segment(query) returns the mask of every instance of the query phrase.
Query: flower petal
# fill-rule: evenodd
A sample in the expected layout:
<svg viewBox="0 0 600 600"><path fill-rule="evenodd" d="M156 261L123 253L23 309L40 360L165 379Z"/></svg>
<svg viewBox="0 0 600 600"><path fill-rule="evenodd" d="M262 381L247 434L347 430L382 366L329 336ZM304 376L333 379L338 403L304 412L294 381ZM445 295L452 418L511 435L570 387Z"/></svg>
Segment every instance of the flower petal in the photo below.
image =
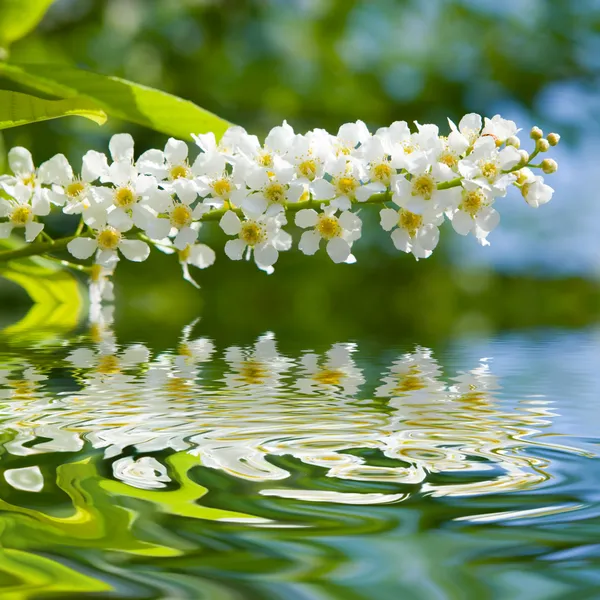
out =
<svg viewBox="0 0 600 600"><path fill-rule="evenodd" d="M102 176L105 176L108 172L108 164L106 155L102 153L93 150L89 150L83 157L82 164L82 177L83 181L90 183Z"/></svg>
<svg viewBox="0 0 600 600"><path fill-rule="evenodd" d="M312 255L318 251L321 238L320 234L314 230L310 230L304 232L301 237L298 246L301 252L307 255Z"/></svg>
<svg viewBox="0 0 600 600"><path fill-rule="evenodd" d="M399 218L399 212L393 209L385 208L380 211L380 223L382 228L386 231L390 231L398 224Z"/></svg>
<svg viewBox="0 0 600 600"><path fill-rule="evenodd" d="M238 238L238 239L229 240L225 245L224 250L226 255L232 260L241 260L245 249L246 245L243 241Z"/></svg>
<svg viewBox="0 0 600 600"><path fill-rule="evenodd" d="M141 262L147 259L150 253L150 247L144 242L140 240L133 240L123 239L119 245L119 249L124 256L129 260L135 262Z"/></svg>
<svg viewBox="0 0 600 600"><path fill-rule="evenodd" d="M131 135L126 133L119 134L116 134L111 137L109 144L109 151L114 161L123 161L132 162L134 155L134 141Z"/></svg>
<svg viewBox="0 0 600 600"><path fill-rule="evenodd" d="M220 220L219 224L223 231L228 235L236 235L240 232L241 228L241 222L239 218L235 212L231 211L227 211Z"/></svg>
<svg viewBox="0 0 600 600"><path fill-rule="evenodd" d="M67 248L71 255L80 260L84 260L90 257L94 253L97 248L97 243L95 239L81 237L73 240L68 243Z"/></svg>
<svg viewBox="0 0 600 600"><path fill-rule="evenodd" d="M278 259L279 253L272 245L268 244L262 244L257 246L254 250L254 256L256 264L261 267L269 267L276 263Z"/></svg>
<svg viewBox="0 0 600 600"><path fill-rule="evenodd" d="M334 238L327 243L327 252L332 260L336 263L342 263L346 261L350 255L351 251L350 246L347 241L343 239L338 237L339 238Z"/></svg>
<svg viewBox="0 0 600 600"><path fill-rule="evenodd" d="M27 242L33 242L35 239L41 232L44 228L44 224L34 221L30 221L25 227L25 238Z"/></svg>
<svg viewBox="0 0 600 600"><path fill-rule="evenodd" d="M15 175L23 175L33 173L35 169L31 153L26 148L20 147L13 147L8 154L8 161L10 168Z"/></svg>
<svg viewBox="0 0 600 600"><path fill-rule="evenodd" d="M190 251L189 263L201 269L211 266L216 261L216 254L210 247L204 244L195 244Z"/></svg>
<svg viewBox="0 0 600 600"><path fill-rule="evenodd" d="M50 184L52 183L64 186L68 185L73 179L73 171L66 157L62 154L57 154L47 161L41 164L39 168L39 178L42 183Z"/></svg>
<svg viewBox="0 0 600 600"><path fill-rule="evenodd" d="M190 227L183 227L177 234L175 238L173 243L175 247L179 250L184 250L188 245L192 245L197 240L198 232Z"/></svg>
<svg viewBox="0 0 600 600"><path fill-rule="evenodd" d="M188 153L188 147L186 143L180 140L173 138L169 138L165 147L164 155L171 165L175 165L182 164L187 159Z"/></svg>
<svg viewBox="0 0 600 600"><path fill-rule="evenodd" d="M316 226L319 220L318 213L313 209L302 209L296 213L295 218L295 224L299 227L303 228L314 227Z"/></svg>

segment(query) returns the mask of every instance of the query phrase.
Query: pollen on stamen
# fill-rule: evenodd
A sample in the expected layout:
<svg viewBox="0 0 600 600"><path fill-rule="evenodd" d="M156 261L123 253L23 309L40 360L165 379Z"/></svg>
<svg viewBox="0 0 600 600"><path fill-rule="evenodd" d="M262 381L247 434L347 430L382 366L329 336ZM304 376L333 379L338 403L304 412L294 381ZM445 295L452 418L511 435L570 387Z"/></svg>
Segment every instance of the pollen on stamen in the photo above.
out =
<svg viewBox="0 0 600 600"><path fill-rule="evenodd" d="M241 230L239 234L240 239L249 246L254 246L259 243L263 242L266 238L266 232L263 226L255 221L249 221L242 224Z"/></svg>
<svg viewBox="0 0 600 600"><path fill-rule="evenodd" d="M176 165L171 168L169 174L170 180L175 180L181 178L189 178L189 170L186 166L182 164L183 165Z"/></svg>
<svg viewBox="0 0 600 600"><path fill-rule="evenodd" d="M170 221L173 226L179 229L189 225L192 221L192 210L187 206L183 204L177 204L172 210L170 214Z"/></svg>
<svg viewBox="0 0 600 600"><path fill-rule="evenodd" d="M230 181L226 178L222 178L213 182L212 186L211 186L213 190L216 195L222 198L228 197L232 190L232 186Z"/></svg>
<svg viewBox="0 0 600 600"><path fill-rule="evenodd" d="M23 227L28 224L32 217L32 211L30 207L26 206L20 206L15 209L11 215L10 220L13 226L18 227Z"/></svg>
<svg viewBox="0 0 600 600"><path fill-rule="evenodd" d="M412 184L412 195L417 196L422 196L426 200L430 200L436 187L435 181L433 179L431 175L425 174L417 177L413 179Z"/></svg>
<svg viewBox="0 0 600 600"><path fill-rule="evenodd" d="M130 188L126 187L122 187L116 189L114 193L114 201L115 205L121 208L129 208L136 203L137 198L134 193Z"/></svg>
<svg viewBox="0 0 600 600"><path fill-rule="evenodd" d="M316 176L317 170L317 166L315 160L309 159L304 161L299 164L298 169L301 174L308 179L312 181Z"/></svg>
<svg viewBox="0 0 600 600"><path fill-rule="evenodd" d="M272 183L267 186L264 190L264 194L267 200L271 203L278 203L280 204L284 202L286 197L285 190L284 186L279 183Z"/></svg>
<svg viewBox="0 0 600 600"><path fill-rule="evenodd" d="M65 189L65 193L69 199L73 199L77 198L85 191L86 187L81 181L75 181L67 185Z"/></svg>
<svg viewBox="0 0 600 600"><path fill-rule="evenodd" d="M359 187L359 182L353 177L345 176L340 178L336 181L338 190L343 194L348 195L353 194L355 190Z"/></svg>
<svg viewBox="0 0 600 600"><path fill-rule="evenodd" d="M400 209L399 216L398 226L402 228L407 231L410 237L414 237L417 231L423 224L423 217L410 211L404 209Z"/></svg>
<svg viewBox="0 0 600 600"><path fill-rule="evenodd" d="M463 200L459 207L462 210L473 216L477 214L484 204L484 197L482 192L478 190L474 190L470 191L464 191L462 196Z"/></svg>
<svg viewBox="0 0 600 600"><path fill-rule="evenodd" d="M336 217L332 216L320 215L318 224L317 225L317 230L323 239L329 240L340 236L342 232L342 229Z"/></svg>
<svg viewBox="0 0 600 600"><path fill-rule="evenodd" d="M117 230L111 227L107 227L98 233L97 239L98 247L102 250L115 250L118 246L122 238L121 233Z"/></svg>
<svg viewBox="0 0 600 600"><path fill-rule="evenodd" d="M389 184L392 173L392 169L390 165L386 163L379 163L372 168L373 178L378 181L385 184Z"/></svg>
<svg viewBox="0 0 600 600"><path fill-rule="evenodd" d="M491 162L484 162L481 166L481 172L484 178L486 178L489 182L493 182L497 178L499 171L498 167L495 163Z"/></svg>

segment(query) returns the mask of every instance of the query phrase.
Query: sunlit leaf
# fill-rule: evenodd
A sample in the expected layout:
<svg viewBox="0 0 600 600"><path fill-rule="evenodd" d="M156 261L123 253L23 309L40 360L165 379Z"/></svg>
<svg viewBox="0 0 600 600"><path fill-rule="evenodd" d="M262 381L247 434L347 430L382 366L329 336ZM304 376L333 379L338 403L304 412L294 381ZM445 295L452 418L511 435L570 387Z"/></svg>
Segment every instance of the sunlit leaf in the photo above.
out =
<svg viewBox="0 0 600 600"><path fill-rule="evenodd" d="M7 90L0 90L0 130L36 122L69 116L78 116L87 118L101 125L105 123L107 118L106 113L93 102L87 98L69 98L58 100L48 100L29 95Z"/></svg>
<svg viewBox="0 0 600 600"><path fill-rule="evenodd" d="M23 37L33 30L41 20L49 7L53 2L53 0L0 0L0 47L6 48L15 41Z"/></svg>
<svg viewBox="0 0 600 600"><path fill-rule="evenodd" d="M200 133L213 132L218 139L230 125L227 121L200 107L191 102L167 93L119 78L106 76L62 65L42 64L11 64L1 63L0 74L25 87L52 96L64 98L86 97L111 116L142 125L166 134L185 139L192 133Z"/></svg>

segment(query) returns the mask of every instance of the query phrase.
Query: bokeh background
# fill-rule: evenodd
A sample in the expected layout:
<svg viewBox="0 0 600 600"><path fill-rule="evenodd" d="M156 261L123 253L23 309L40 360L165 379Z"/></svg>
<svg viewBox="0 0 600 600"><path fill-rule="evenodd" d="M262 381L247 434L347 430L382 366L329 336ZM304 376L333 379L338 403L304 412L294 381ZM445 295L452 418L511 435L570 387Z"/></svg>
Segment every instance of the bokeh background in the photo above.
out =
<svg viewBox="0 0 600 600"><path fill-rule="evenodd" d="M367 223L364 238L356 245L357 266L333 266L325 256L303 257L292 251L281 258L274 275L267 276L249 264L230 263L222 253L223 238L215 227L202 229L219 254L215 267L197 274L203 288L199 292L181 280L177 263L157 253L144 266L121 264L117 277L117 320L124 335L146 321L149 335L161 340L165 329L202 315L204 329L237 339L275 328L281 337L301 327L315 336L344 339L353 337L415 335L421 343L452 333L543 326L580 326L597 321L599 308L600 236L598 137L600 130L600 0L590 0L324 0L57 0L35 32L12 46L11 60L25 62L63 62L147 84L182 96L261 136L285 118L298 132L321 126L333 132L344 122L362 119L373 129L396 120L433 122L445 128L447 116L455 120L471 110L490 116L499 113L518 122L526 130L535 124L563 135L555 154L561 169L549 182L557 189L553 202L535 212L516 193L497 202L504 222L490 238L492 247L480 248L472 238L463 239L446 229L441 246L431 259L419 262L394 250L388 237ZM77 164L87 148L104 149L110 135L119 129L132 132L140 151L166 143L164 135L112 120L102 129L82 119L63 119L4 131L4 146L23 145L32 148L38 163L61 151ZM6 282L0 282L0 299L5 309L24 310L23 295ZM376 225L376 214L366 220Z"/></svg>

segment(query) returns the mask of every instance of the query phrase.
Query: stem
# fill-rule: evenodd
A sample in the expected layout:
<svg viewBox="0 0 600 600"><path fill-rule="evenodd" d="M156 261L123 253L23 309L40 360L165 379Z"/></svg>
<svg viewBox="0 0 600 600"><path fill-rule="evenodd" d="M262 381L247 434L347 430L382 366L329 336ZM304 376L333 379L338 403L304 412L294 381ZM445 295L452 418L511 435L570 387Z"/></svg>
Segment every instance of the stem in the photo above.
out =
<svg viewBox="0 0 600 600"><path fill-rule="evenodd" d="M52 261L56 262L65 267L82 272L89 273L92 271L92 267L89 266L76 264L53 256L46 255L45 258Z"/></svg>
<svg viewBox="0 0 600 600"><path fill-rule="evenodd" d="M58 251L66 249L68 243L77 236L71 236L69 237L62 238L48 242L34 242L26 245L14 250L0 251L0 263L27 257L46 254L49 252Z"/></svg>

